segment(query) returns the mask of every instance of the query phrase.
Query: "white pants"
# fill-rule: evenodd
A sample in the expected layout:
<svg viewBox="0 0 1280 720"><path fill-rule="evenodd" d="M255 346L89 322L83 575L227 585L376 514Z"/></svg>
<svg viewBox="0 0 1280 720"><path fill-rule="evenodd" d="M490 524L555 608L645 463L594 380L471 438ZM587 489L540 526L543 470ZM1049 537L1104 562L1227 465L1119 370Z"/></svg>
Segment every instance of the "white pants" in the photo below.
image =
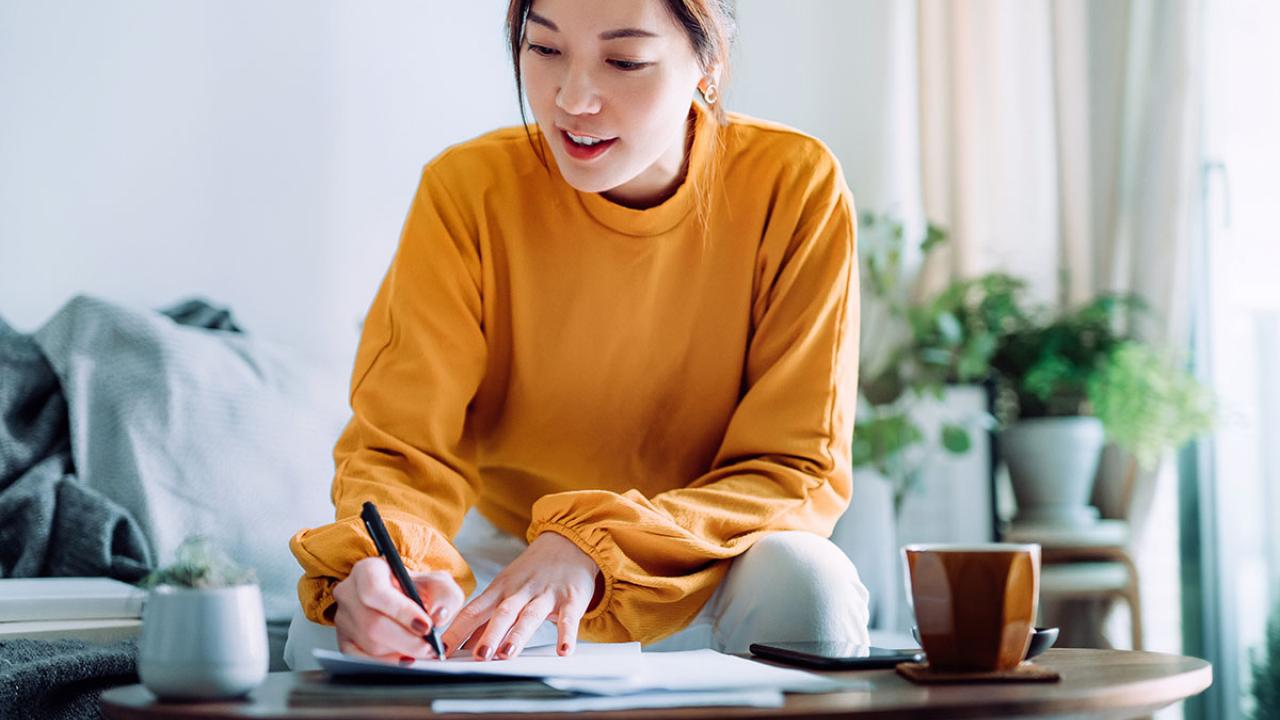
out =
<svg viewBox="0 0 1280 720"><path fill-rule="evenodd" d="M687 628L645 647L645 651L669 651L711 648L728 653L747 653L750 643L796 641L849 641L868 645L868 593L849 558L830 541L810 532L790 531L767 535L734 561L717 590ZM527 547L523 541L496 528L475 510L469 512L454 542L474 573L477 584L473 597L486 587L498 573ZM312 648L338 649L334 627L311 622L298 609L292 619L283 659L293 671L319 668L311 653ZM529 647L557 642L555 623L545 622L525 645Z"/></svg>

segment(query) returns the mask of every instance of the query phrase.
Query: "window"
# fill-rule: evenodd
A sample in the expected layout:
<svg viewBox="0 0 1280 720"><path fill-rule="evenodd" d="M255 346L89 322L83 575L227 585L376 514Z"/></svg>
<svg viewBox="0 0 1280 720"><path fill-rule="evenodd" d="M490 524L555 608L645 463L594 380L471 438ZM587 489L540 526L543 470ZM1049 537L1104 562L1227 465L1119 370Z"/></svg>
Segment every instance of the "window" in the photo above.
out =
<svg viewBox="0 0 1280 720"><path fill-rule="evenodd" d="M1213 497L1201 507L1211 514L1211 534L1203 540L1212 551L1208 563L1219 580L1202 591L1216 594L1208 603L1216 608L1209 635L1217 638L1208 651L1215 663L1215 684L1220 695L1205 702L1205 717L1244 718L1250 711L1250 651L1261 646L1268 617L1280 598L1280 396L1280 197L1280 46L1280 4L1270 0L1236 0L1205 4L1205 184L1203 269L1192 268L1204 282L1203 318L1207 321L1202 357L1221 404L1220 426L1206 464Z"/></svg>

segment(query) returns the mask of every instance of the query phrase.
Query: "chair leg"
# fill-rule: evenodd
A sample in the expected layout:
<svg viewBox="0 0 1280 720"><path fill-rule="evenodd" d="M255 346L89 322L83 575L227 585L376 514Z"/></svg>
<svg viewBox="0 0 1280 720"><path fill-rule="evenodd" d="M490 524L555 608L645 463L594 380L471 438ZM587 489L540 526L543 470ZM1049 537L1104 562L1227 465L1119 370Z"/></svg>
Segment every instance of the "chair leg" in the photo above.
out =
<svg viewBox="0 0 1280 720"><path fill-rule="evenodd" d="M1144 642L1142 614L1139 591L1136 583L1134 583L1125 594L1130 609L1131 619L1132 644L1133 650L1142 651Z"/></svg>
<svg viewBox="0 0 1280 720"><path fill-rule="evenodd" d="M1144 642L1143 623L1139 578L1136 565L1127 552L1123 556L1123 562L1127 567L1130 581L1124 593L1130 611L1131 625L1131 642L1133 650L1142 651Z"/></svg>

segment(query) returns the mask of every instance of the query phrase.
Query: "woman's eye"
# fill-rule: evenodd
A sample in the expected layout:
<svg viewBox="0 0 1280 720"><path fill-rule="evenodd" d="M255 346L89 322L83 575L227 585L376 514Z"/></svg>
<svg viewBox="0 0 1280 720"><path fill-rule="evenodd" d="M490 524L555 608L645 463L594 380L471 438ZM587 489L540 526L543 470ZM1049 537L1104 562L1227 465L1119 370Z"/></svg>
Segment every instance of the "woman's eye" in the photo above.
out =
<svg viewBox="0 0 1280 720"><path fill-rule="evenodd" d="M549 47L530 43L528 47L529 51L541 56L547 57L555 54L559 51Z"/></svg>
<svg viewBox="0 0 1280 720"><path fill-rule="evenodd" d="M620 70L627 71L632 71L641 69L651 64L647 62L643 62L619 60L611 60L610 63Z"/></svg>

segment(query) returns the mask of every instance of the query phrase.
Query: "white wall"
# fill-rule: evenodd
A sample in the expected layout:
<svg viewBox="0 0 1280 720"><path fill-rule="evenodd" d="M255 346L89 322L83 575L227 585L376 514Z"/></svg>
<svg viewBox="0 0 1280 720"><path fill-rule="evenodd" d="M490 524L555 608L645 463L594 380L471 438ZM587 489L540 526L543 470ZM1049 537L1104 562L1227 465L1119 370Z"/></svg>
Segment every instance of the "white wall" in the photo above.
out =
<svg viewBox="0 0 1280 720"><path fill-rule="evenodd" d="M22 0L0 4L0 314L21 329L33 329L73 293L88 292L155 307L196 292L230 305L249 329L326 356L350 359L359 320L390 258L422 164L447 144L518 119L502 37L500 3L365 3L136 0L110 3Z"/></svg>
<svg viewBox="0 0 1280 720"><path fill-rule="evenodd" d="M895 0L738 0L740 32L727 102L730 109L792 125L823 139L840 159L860 209L890 210L909 215L920 212L920 173L916 92L915 3Z"/></svg>
<svg viewBox="0 0 1280 720"><path fill-rule="evenodd" d="M0 5L0 315L21 330L33 330L74 293L87 292L154 308L196 293L230 306L247 328L340 363L349 363L363 315L393 251L422 164L449 144L519 119L502 29L505 1L395 0L367 3L308 0L116 0L8 0ZM840 157L861 207L912 206L918 164L910 152L914 110L905 99L886 101L889 87L914 81L913 58L892 56L892 37L912 30L911 4L887 0L740 0L740 43L728 107L794 125L824 138Z"/></svg>

